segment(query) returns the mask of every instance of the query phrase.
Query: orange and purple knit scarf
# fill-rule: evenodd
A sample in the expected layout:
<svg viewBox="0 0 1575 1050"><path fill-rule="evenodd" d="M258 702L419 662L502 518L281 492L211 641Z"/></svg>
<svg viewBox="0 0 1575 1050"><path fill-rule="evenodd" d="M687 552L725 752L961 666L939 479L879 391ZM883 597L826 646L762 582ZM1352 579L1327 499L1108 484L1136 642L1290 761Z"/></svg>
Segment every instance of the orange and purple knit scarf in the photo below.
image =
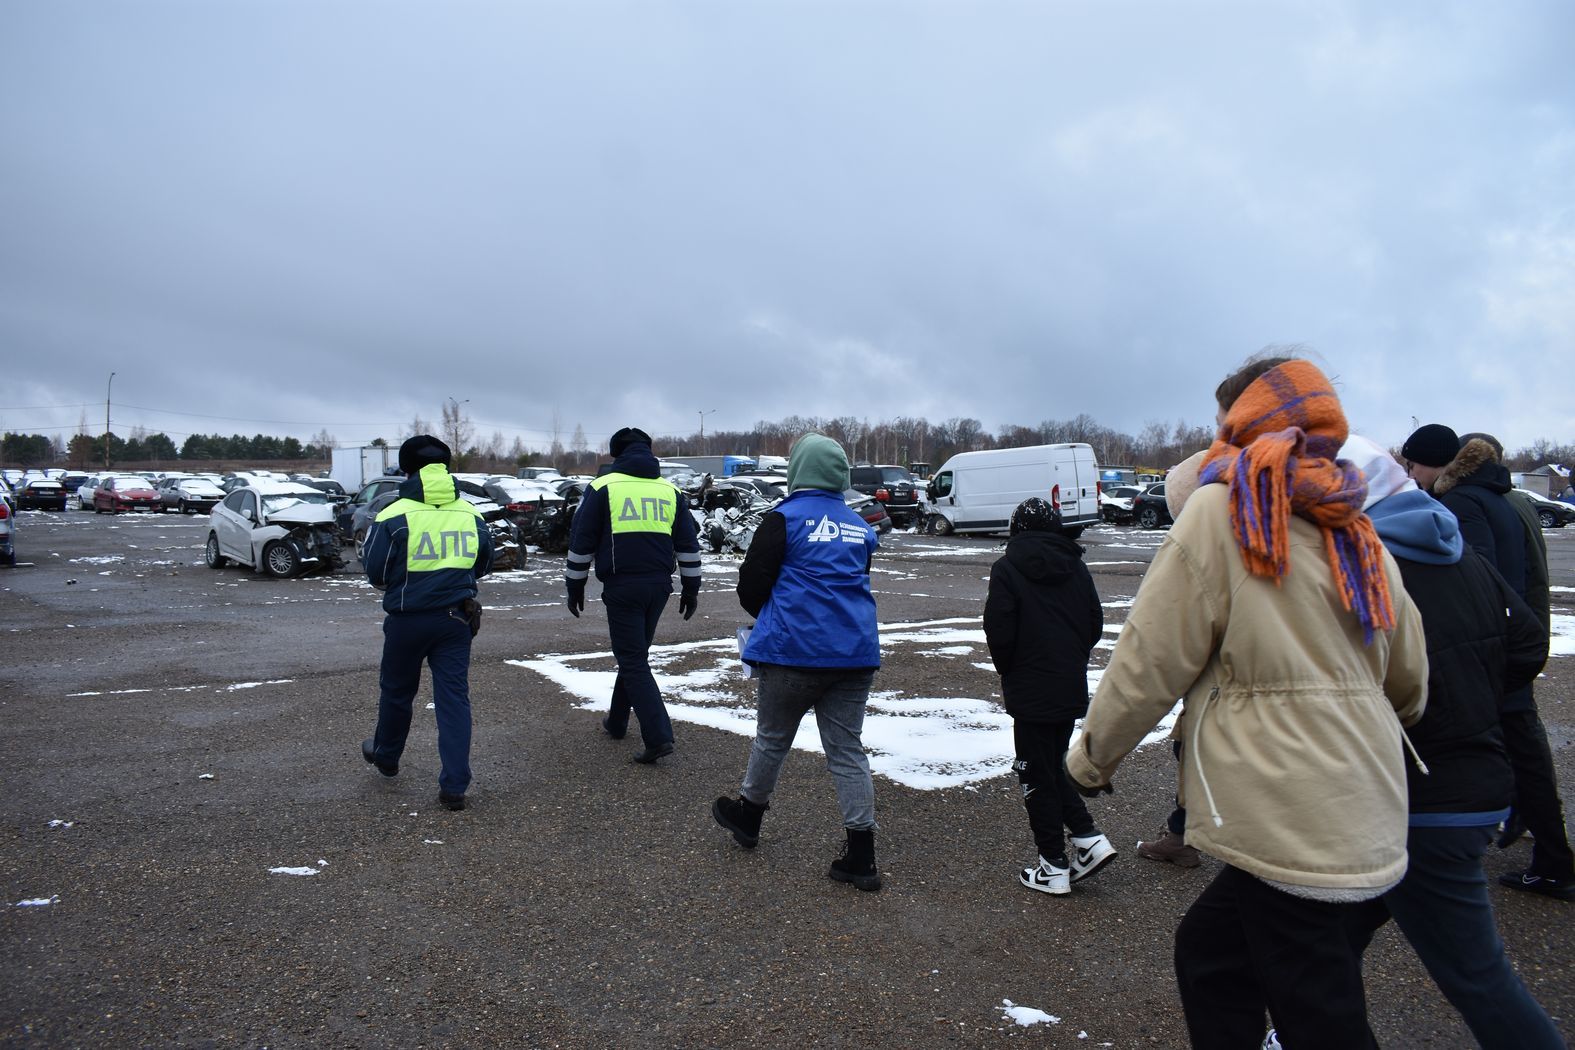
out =
<svg viewBox="0 0 1575 1050"><path fill-rule="evenodd" d="M1200 471L1200 483L1228 484L1231 525L1247 569L1253 575L1278 580L1288 572L1288 523L1292 513L1316 524L1323 534L1326 553L1345 607L1356 614L1363 627L1365 643L1370 644L1375 630L1393 629L1393 606L1382 562L1382 545L1369 518L1361 510L1366 493L1366 479L1352 463L1335 459L1348 434L1347 422L1334 391L1323 373L1308 361L1296 360L1277 366L1253 382L1233 405Z"/></svg>

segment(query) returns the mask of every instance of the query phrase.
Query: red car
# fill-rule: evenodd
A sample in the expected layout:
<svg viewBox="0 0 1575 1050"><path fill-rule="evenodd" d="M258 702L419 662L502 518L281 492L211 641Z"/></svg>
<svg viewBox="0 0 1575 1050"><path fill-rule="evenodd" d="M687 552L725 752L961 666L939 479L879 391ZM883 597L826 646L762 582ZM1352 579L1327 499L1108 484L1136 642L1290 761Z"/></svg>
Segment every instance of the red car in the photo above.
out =
<svg viewBox="0 0 1575 1050"><path fill-rule="evenodd" d="M125 511L145 510L150 512L163 509L160 498L152 483L141 477L126 475L117 475L103 479L95 492L93 499L95 513L118 513Z"/></svg>

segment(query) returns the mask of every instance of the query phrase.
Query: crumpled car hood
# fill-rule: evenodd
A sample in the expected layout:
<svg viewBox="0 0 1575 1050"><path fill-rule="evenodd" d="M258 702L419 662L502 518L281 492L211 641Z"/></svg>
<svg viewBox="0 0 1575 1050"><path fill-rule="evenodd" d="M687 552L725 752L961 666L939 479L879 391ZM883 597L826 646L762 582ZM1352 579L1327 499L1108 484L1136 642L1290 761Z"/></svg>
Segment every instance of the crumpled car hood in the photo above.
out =
<svg viewBox="0 0 1575 1050"><path fill-rule="evenodd" d="M335 519L333 506L325 504L305 504L277 511L268 516L268 524L289 525L332 524Z"/></svg>

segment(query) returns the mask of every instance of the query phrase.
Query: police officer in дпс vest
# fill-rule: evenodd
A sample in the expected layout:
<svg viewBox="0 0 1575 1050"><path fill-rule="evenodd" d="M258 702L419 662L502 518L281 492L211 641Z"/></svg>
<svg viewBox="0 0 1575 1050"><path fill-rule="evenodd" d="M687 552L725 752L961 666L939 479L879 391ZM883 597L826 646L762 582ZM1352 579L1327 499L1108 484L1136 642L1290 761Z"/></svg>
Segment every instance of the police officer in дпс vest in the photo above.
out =
<svg viewBox="0 0 1575 1050"><path fill-rule="evenodd" d="M673 752L673 729L648 661L648 650L672 588L671 576L676 559L681 579L680 611L686 621L696 611L701 572L697 530L684 496L662 476L647 433L635 428L623 428L610 438L611 469L591 483L575 513L565 574L568 610L577 618L584 609L586 582L593 563L607 613L610 639L618 670L603 730L617 740L626 734L631 708L638 719L644 747L634 760L648 765Z"/></svg>
<svg viewBox="0 0 1575 1050"><path fill-rule="evenodd" d="M362 743L363 757L386 777L396 776L408 734L423 660L431 670L441 766L438 802L449 810L462 810L471 777L469 761L472 722L468 691L468 671L473 630L480 625L476 581L490 570L492 559L491 537L475 507L460 497L448 469L451 449L435 437L417 434L399 449L399 467L409 476L399 489L400 498L380 512L368 532L361 559L370 582L384 592L384 646L380 672L379 712L375 735Z"/></svg>

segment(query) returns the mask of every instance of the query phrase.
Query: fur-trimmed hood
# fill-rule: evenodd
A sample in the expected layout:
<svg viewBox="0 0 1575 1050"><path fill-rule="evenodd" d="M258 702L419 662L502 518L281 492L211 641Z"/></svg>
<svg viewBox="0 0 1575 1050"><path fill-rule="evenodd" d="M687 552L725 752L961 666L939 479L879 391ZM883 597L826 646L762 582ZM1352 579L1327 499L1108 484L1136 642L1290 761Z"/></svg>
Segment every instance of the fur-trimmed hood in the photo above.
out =
<svg viewBox="0 0 1575 1050"><path fill-rule="evenodd" d="M1473 438L1464 445L1456 457L1433 484L1432 493L1436 496L1442 496L1459 485L1468 483L1480 485L1500 494L1508 492L1512 488L1507 468L1498 462L1496 453L1492 445L1480 438Z"/></svg>

